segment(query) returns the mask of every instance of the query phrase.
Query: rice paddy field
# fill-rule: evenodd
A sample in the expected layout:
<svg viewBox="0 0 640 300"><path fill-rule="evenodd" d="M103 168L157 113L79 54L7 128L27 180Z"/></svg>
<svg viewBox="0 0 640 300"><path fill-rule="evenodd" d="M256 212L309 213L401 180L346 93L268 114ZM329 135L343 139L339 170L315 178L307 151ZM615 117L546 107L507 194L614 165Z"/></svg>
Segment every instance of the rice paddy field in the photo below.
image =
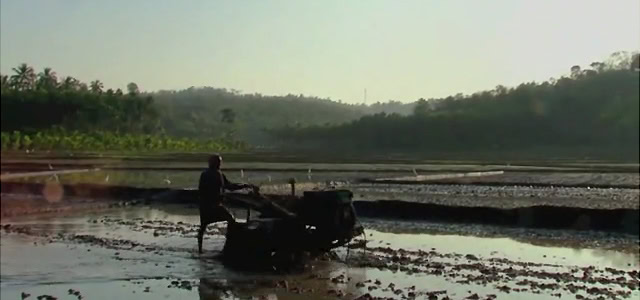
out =
<svg viewBox="0 0 640 300"><path fill-rule="evenodd" d="M639 299L640 237L636 234L593 230L529 228L525 227L368 216L360 218L366 233L350 244L309 262L298 271L286 273L237 271L223 266L219 257L225 238L226 224L220 223L209 226L203 256L197 253L196 233L199 221L197 208L186 205L136 202L122 199L98 199L41 193L2 190L0 298L5 299L513 299ZM245 155L226 155L223 168L229 180L260 185L262 193L285 194L290 192L287 182L294 177L298 194L306 190L338 187L351 190L357 203L384 200L457 207L509 209L535 206L564 207L607 210L624 209L638 212L640 197L638 164L595 161L533 161L511 162L385 160L365 161L320 161L283 157L252 157ZM86 184L179 190L196 188L199 174L206 166L206 156L182 154L163 155L49 154L2 153L2 183L40 183L46 186ZM457 177L415 182L372 183L370 179L419 176L437 174L459 174L502 171L498 175ZM242 220L243 211L236 214Z"/></svg>

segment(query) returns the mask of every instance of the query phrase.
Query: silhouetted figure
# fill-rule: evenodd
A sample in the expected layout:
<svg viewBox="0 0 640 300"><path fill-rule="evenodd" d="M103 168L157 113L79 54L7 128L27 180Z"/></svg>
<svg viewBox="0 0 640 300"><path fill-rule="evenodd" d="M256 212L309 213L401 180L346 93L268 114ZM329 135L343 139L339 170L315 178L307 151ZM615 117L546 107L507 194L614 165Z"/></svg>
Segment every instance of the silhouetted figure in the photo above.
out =
<svg viewBox="0 0 640 300"><path fill-rule="evenodd" d="M208 162L209 168L202 172L199 182L199 202L200 218L201 224L198 233L198 247L199 253L202 253L202 247L203 239L206 228L209 224L221 221L227 221L230 227L236 222L234 217L228 209L222 205L224 190L236 190L253 187L251 185L245 184L237 184L229 182L221 170L222 158L220 155L211 155Z"/></svg>

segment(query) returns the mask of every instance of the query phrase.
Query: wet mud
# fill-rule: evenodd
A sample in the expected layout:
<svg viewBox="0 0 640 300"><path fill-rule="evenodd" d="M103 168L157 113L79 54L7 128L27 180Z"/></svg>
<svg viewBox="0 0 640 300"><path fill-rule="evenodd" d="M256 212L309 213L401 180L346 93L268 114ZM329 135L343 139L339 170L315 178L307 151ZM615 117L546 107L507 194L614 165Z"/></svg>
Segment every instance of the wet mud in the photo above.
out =
<svg viewBox="0 0 640 300"><path fill-rule="evenodd" d="M422 220L463 223L486 224L530 228L594 230L625 233L635 235L639 234L639 211L635 209L590 209L571 207L543 206L534 206L511 209L505 209L486 207L475 207L455 206L399 201L384 201L357 201L353 203L359 216L374 218L380 218Z"/></svg>
<svg viewBox="0 0 640 300"><path fill-rule="evenodd" d="M462 223L485 224L530 228L593 230L624 233L637 235L640 227L640 215L638 211L640 190L618 189L583 189L578 195L591 195L588 199L578 199L553 189L540 190L502 187L494 188L453 185L446 189L438 185L427 185L405 188L401 185L376 184L364 185L338 184L339 188L350 188L355 194L354 206L358 215L365 217L420 220ZM94 206L124 206L142 203L178 203L188 205L196 204L197 190L175 190L167 188L139 188L135 187L89 184L59 184L52 182L46 184L11 182L2 182L3 199L2 204L2 216L26 214L31 206L34 211L60 211L79 204L91 207L91 203L77 199L94 199ZM262 189L277 195L286 195L290 190L289 185L270 185ZM325 184L302 184L296 188L303 191L318 188L328 188ZM518 198L517 193L531 193L526 199ZM400 200L374 200L378 197L389 197L381 199L393 199L399 196ZM26 199L20 199L20 194L32 195ZM112 199L125 199L116 202Z"/></svg>
<svg viewBox="0 0 640 300"><path fill-rule="evenodd" d="M640 189L588 188L568 188L559 186L549 187L523 186L498 186L451 184L416 184L412 185L392 184L348 184L348 188L354 192L354 200L397 200L409 202L427 203L456 206L485 207L501 208L505 209L532 206L553 206L606 209L622 208L627 209L640 209Z"/></svg>
<svg viewBox="0 0 640 300"><path fill-rule="evenodd" d="M47 295L61 299L148 299L337 299L556 299L560 298L595 299L632 299L639 296L638 283L638 238L622 235L607 239L608 235L586 234L575 239L590 240L577 247L569 241L574 234L566 231L548 231L502 232L499 227L481 227L466 225L450 226L442 223L396 222L372 219L361 220L367 229L366 235L324 257L311 262L297 272L285 274L243 272L223 267L218 257L224 241L225 224L216 224L209 226L205 241L205 255L196 255L197 210L176 205L153 206L137 205L128 207L114 207L99 211L13 217L2 219L1 239L2 299L19 299L24 292L31 299ZM536 240L556 234L564 238L535 245ZM617 244L605 250L598 244Z"/></svg>
<svg viewBox="0 0 640 300"><path fill-rule="evenodd" d="M263 184L263 193L286 194L291 190L284 182L292 176L299 181L297 192L334 186L354 191L356 208L367 231L346 247L339 248L289 273L240 271L223 266L220 259L226 228L224 223L209 225L204 244L205 254L197 254L196 235L199 219L192 195L202 161L168 163L162 171L149 169L159 161L87 156L86 165L108 167L100 172L64 175L13 182L2 182L2 213L0 233L0 299L395 299L639 299L640 239L637 231L640 202L637 165L557 164L553 166L453 165L365 164L238 163L228 165L230 179ZM413 185L375 185L360 183L355 179L374 176L412 175L413 169L417 172L469 171L505 169L505 175ZM57 160L53 167L47 165L50 159L35 161L31 158L9 162L3 157L3 173L28 168L45 169L80 166L77 159ZM242 220L245 209L233 211Z"/></svg>

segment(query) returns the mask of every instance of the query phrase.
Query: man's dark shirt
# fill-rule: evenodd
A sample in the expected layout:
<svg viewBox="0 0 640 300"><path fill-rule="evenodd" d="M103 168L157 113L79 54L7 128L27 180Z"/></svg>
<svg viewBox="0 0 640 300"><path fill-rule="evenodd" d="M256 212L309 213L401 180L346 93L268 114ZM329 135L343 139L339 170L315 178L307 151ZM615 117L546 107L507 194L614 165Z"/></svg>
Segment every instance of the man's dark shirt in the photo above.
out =
<svg viewBox="0 0 640 300"><path fill-rule="evenodd" d="M201 173L199 184L199 197L201 214L203 211L209 211L222 202L222 197L223 189L234 190L243 188L243 184L237 184L229 182L221 170L213 169L207 169Z"/></svg>

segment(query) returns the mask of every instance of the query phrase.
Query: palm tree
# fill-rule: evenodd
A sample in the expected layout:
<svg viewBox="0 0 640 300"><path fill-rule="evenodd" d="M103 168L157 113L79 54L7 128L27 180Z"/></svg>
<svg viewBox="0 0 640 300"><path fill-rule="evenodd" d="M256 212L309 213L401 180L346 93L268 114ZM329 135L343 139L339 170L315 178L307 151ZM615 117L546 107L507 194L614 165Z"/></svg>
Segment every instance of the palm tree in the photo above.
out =
<svg viewBox="0 0 640 300"><path fill-rule="evenodd" d="M139 94L139 88L137 84L133 82L132 82L127 85L127 90L129 95L134 96L138 94Z"/></svg>
<svg viewBox="0 0 640 300"><path fill-rule="evenodd" d="M32 89L35 83L36 75L33 68L29 66L25 63L24 63L15 68L11 68L16 74L11 77L11 85L18 90L25 90Z"/></svg>
<svg viewBox="0 0 640 300"><path fill-rule="evenodd" d="M234 123L236 115L235 111L234 111L230 108L225 108L220 111L221 117L221 122L230 124Z"/></svg>
<svg viewBox="0 0 640 300"><path fill-rule="evenodd" d="M77 86L79 91L84 92L90 91L89 90L89 86L85 83L79 82L78 80L78 84Z"/></svg>
<svg viewBox="0 0 640 300"><path fill-rule="evenodd" d="M90 83L90 89L93 93L100 94L103 92L102 90L104 87L103 83L99 80L95 80Z"/></svg>
<svg viewBox="0 0 640 300"><path fill-rule="evenodd" d="M70 76L66 76L62 81L60 87L64 90L75 90L79 89L79 81L76 79Z"/></svg>
<svg viewBox="0 0 640 300"><path fill-rule="evenodd" d="M228 127L227 131L223 133L223 137L227 139L233 139L234 133L233 124L235 120L236 116L236 113L230 108L225 108L221 110L220 109L221 118L221 122L228 124L224 127Z"/></svg>
<svg viewBox="0 0 640 300"><path fill-rule="evenodd" d="M36 84L38 88L50 91L51 90L57 87L58 83L57 75L51 68L47 67L42 72L38 74L38 80Z"/></svg>
<svg viewBox="0 0 640 300"><path fill-rule="evenodd" d="M3 91L7 90L9 87L9 79L7 75L1 75L0 73L0 90Z"/></svg>

